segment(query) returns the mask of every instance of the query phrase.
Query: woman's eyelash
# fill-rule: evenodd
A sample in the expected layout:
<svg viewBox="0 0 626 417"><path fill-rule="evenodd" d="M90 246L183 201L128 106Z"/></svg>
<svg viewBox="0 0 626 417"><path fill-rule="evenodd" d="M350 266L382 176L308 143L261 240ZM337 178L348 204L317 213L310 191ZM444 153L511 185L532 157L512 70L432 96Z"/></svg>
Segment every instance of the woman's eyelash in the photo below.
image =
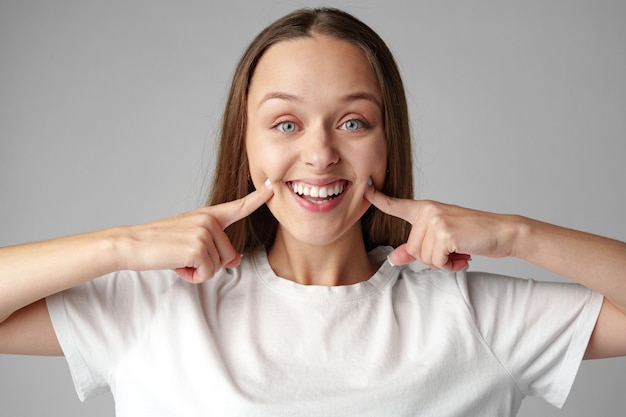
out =
<svg viewBox="0 0 626 417"><path fill-rule="evenodd" d="M358 118L354 118L346 121L340 125L346 128L346 130L354 130L367 129L371 127L369 123L362 119Z"/></svg>
<svg viewBox="0 0 626 417"><path fill-rule="evenodd" d="M290 120L281 120L277 122L272 126L272 129L277 129L285 133L291 133L296 131L298 127L296 123ZM286 130L285 126L289 126Z"/></svg>
<svg viewBox="0 0 626 417"><path fill-rule="evenodd" d="M341 123L339 126L345 130L350 131L356 131L364 129L368 129L372 127L368 122L360 118L352 118ZM277 129L284 133L292 133L298 130L298 126L296 122L289 120L280 120L272 125L271 129Z"/></svg>

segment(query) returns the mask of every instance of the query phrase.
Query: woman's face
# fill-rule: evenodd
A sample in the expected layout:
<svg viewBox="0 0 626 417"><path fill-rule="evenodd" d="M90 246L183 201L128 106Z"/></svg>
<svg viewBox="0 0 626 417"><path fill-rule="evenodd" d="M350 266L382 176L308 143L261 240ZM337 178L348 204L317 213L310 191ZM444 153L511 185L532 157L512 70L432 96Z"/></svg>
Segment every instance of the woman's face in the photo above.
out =
<svg viewBox="0 0 626 417"><path fill-rule="evenodd" d="M260 187L268 177L273 185L274 195L267 205L279 223L280 231L300 241L316 245L325 245L360 232L359 220L370 205L363 197L369 176L379 188L385 179L387 153L382 114L382 98L376 78L363 51L350 43L330 37L317 35L313 37L279 42L268 49L259 62L252 79L248 95L246 145L252 179L256 187Z"/></svg>

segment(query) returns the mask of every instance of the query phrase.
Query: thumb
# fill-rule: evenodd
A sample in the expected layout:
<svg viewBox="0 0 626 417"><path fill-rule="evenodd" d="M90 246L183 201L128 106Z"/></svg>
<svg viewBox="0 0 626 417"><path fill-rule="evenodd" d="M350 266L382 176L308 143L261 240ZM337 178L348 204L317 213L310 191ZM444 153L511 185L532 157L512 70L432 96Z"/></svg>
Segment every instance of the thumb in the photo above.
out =
<svg viewBox="0 0 626 417"><path fill-rule="evenodd" d="M407 245L406 243L399 246L390 253L387 258L390 263L395 266L408 264L417 260L417 259L407 252Z"/></svg>
<svg viewBox="0 0 626 417"><path fill-rule="evenodd" d="M251 214L273 196L273 190L271 182L268 179L263 186L254 191L242 198L232 201L209 207L211 213L222 227L224 229L237 221L246 217Z"/></svg>

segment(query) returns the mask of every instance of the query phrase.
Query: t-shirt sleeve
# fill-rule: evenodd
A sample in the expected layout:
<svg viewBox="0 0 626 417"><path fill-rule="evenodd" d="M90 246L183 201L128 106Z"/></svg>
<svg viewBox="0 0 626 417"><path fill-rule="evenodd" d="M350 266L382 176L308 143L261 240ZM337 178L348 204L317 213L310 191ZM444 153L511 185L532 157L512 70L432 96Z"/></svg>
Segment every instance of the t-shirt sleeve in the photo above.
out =
<svg viewBox="0 0 626 417"><path fill-rule="evenodd" d="M94 280L51 296L46 299L49 312L56 334L68 364L79 398L83 400L109 390L109 382L116 365L149 324L161 296L176 281L175 274L169 271L152 271L148 273L138 273L127 271L121 271Z"/></svg>
<svg viewBox="0 0 626 417"><path fill-rule="evenodd" d="M479 330L497 358L508 370L524 394L540 397L559 408L563 406L573 383L595 325L604 297L578 284L568 283L544 282L506 277L499 275L469 272L466 277L467 295Z"/></svg>

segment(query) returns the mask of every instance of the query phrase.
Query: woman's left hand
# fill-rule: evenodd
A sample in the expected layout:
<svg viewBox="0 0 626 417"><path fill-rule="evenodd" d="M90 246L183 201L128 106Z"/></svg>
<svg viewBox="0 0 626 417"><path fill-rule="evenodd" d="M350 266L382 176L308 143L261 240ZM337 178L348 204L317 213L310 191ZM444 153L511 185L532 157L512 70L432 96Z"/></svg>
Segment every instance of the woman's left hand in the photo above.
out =
<svg viewBox="0 0 626 417"><path fill-rule="evenodd" d="M626 243L615 240L514 215L501 215L453 206L430 201L416 201L389 197L369 186L364 197L383 212L403 219L413 225L407 242L394 249L389 256L389 261L394 264L404 264L417 260L436 269L452 272L467 268L471 255L494 257L513 256L527 261L561 276L566 277L604 295L605 300L585 354L586 359L626 356L626 291Z"/></svg>
<svg viewBox="0 0 626 417"><path fill-rule="evenodd" d="M406 264L417 260L435 269L452 272L467 268L472 254L490 257L505 257L513 254L515 239L519 232L521 223L518 216L494 214L426 200L413 200L392 198L369 186L365 193L365 198L383 212L403 219L411 224L412 228L407 242L394 250L389 256L389 261L396 265Z"/></svg>

